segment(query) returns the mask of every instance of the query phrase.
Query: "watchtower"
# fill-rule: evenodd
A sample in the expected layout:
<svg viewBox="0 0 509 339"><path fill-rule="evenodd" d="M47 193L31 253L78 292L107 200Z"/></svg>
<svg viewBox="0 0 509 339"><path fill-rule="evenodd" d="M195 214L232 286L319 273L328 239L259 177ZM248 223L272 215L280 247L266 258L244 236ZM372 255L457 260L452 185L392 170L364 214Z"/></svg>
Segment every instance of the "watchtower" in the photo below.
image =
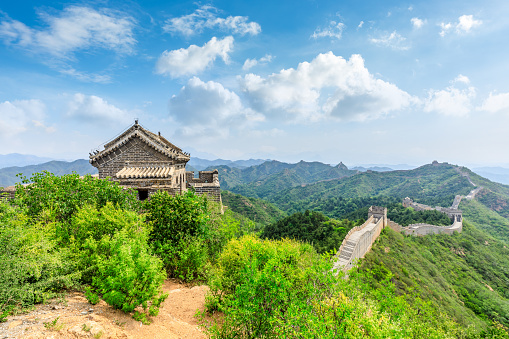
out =
<svg viewBox="0 0 509 339"><path fill-rule="evenodd" d="M386 227L387 225L387 208L378 206L372 206L369 208L368 217L368 218L372 216L378 221L381 218L383 218L383 227Z"/></svg>

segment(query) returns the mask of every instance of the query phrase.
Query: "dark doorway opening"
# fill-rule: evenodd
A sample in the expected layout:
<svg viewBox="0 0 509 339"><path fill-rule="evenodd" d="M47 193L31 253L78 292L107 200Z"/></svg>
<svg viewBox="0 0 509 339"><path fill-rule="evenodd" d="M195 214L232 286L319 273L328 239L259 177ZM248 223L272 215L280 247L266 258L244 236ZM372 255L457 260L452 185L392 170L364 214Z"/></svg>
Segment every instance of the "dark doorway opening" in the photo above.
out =
<svg viewBox="0 0 509 339"><path fill-rule="evenodd" d="M148 194L148 190L138 190L138 197L140 201L142 201L147 199L149 195Z"/></svg>

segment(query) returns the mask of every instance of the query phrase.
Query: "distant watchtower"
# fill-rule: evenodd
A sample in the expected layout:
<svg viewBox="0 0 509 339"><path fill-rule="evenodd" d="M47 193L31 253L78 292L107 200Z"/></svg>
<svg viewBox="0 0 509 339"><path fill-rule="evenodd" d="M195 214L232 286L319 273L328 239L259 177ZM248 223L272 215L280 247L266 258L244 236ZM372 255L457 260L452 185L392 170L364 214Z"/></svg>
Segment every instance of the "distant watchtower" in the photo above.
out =
<svg viewBox="0 0 509 339"><path fill-rule="evenodd" d="M372 216L376 219L379 220L377 219L383 218L383 226L386 227L387 225L387 208L378 206L372 206L370 208L369 207L368 218Z"/></svg>

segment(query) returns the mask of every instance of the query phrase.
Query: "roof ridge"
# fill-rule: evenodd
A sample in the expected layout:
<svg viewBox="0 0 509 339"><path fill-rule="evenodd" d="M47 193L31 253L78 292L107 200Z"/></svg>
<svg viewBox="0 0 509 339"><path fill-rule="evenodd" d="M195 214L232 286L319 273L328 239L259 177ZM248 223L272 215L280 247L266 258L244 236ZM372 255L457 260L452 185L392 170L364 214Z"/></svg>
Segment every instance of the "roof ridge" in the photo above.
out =
<svg viewBox="0 0 509 339"><path fill-rule="evenodd" d="M91 163L113 152L126 143L132 138L137 137L151 147L172 159L176 159L176 160L184 158L183 160L191 158L190 157L189 153L184 152L179 148L175 146L161 136L158 136L144 128L136 122L134 125L129 128L115 139L104 145L104 149L93 154L91 153L89 158ZM165 143L160 139L164 139Z"/></svg>

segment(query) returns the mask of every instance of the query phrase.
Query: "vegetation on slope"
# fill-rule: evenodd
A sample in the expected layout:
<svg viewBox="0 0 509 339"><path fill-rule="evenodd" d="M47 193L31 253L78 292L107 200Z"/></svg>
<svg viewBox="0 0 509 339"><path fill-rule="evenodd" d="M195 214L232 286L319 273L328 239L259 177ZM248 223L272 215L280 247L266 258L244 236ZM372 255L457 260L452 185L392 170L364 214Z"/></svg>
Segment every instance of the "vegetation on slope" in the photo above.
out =
<svg viewBox="0 0 509 339"><path fill-rule="evenodd" d="M385 196L395 198L399 201L407 196L418 202L433 206L440 206L447 207L452 205L455 195L467 195L473 187L467 178L458 173L454 166L446 164L426 165L410 171L375 172L359 174L339 180L334 180L307 185L303 187L295 187L275 193L269 200L284 211L295 212L295 206L304 209L313 209L312 207L319 207L317 202L326 203L328 199L343 197L374 199L371 197Z"/></svg>
<svg viewBox="0 0 509 339"><path fill-rule="evenodd" d="M466 221L462 233L451 235L430 235L423 237L404 236L386 228L375 245L366 256L357 271L364 272L361 277L363 281L377 289L383 287L379 282L390 280L399 295L415 293L421 298L432 303L444 311L456 321L465 326L486 327L484 319L509 326L509 259L509 251L504 245L480 231Z"/></svg>
<svg viewBox="0 0 509 339"><path fill-rule="evenodd" d="M463 213L463 217L473 224L479 229L502 241L509 246L509 220L503 217L495 211L491 210L480 202L475 200L469 200L463 199L460 206Z"/></svg>
<svg viewBox="0 0 509 339"><path fill-rule="evenodd" d="M244 196L227 191L221 191L222 202L226 207L236 213L240 214L249 219L261 225L265 225L276 222L278 220L285 217L286 213L282 211L272 204L264 200L253 198L244 197Z"/></svg>
<svg viewBox="0 0 509 339"><path fill-rule="evenodd" d="M454 322L430 303L414 294L399 295L391 282L391 276L379 281L376 290L365 282L369 277L364 277L362 273L354 274L348 281L333 275L331 258L327 255L318 256L311 246L287 239L274 241L257 239L251 235L229 242L219 258L216 271L210 284L211 290L208 300L209 310L220 310L223 315L222 321L204 325L205 329L212 338L398 338L479 338L476 327L465 328ZM505 331L492 328L490 338L507 338Z"/></svg>
<svg viewBox="0 0 509 339"><path fill-rule="evenodd" d="M282 189L288 188L320 181L340 178L353 175L358 171L352 171L342 164L340 164L334 167L329 165L318 162L301 162L294 164L283 163L278 161L267 161L265 163L243 169L233 168L226 166L217 167L219 174L219 178L222 189L228 190L245 196L261 198L267 198Z"/></svg>
<svg viewBox="0 0 509 339"><path fill-rule="evenodd" d="M266 226L263 230L260 236L261 238L277 240L287 238L294 239L311 244L315 248L318 253L322 253L337 250L346 235L350 229L363 223L362 218L354 222L346 219L339 221L334 219L330 219L321 213L308 210L303 213L299 212Z"/></svg>

